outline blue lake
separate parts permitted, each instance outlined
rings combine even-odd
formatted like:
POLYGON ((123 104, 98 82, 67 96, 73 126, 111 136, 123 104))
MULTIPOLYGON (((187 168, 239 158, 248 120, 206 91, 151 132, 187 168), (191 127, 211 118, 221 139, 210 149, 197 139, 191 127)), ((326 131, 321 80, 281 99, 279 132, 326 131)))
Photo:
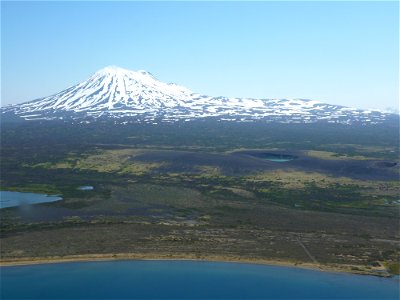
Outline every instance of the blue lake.
POLYGON ((277 158, 265 158, 266 160, 274 162, 287 162, 293 160, 293 159, 277 158))
POLYGON ((269 153, 261 152, 247 152, 248 155, 261 159, 273 162, 277 162, 279 163, 284 162, 288 162, 298 158, 297 157, 297 156, 286 154, 269 153))
POLYGON ((85 185, 87 186, 82 186, 78 187, 78 191, 79 190, 85 191, 94 190, 94 187, 93 186, 85 185))
POLYGON ((0 208, 15 207, 15 206, 28 205, 42 203, 52 202, 62 200, 62 198, 58 196, 54 195, 52 196, 44 194, 31 193, 27 193, 7 191, 0 191, 0 208))
POLYGON ((296 157, 291 155, 280 154, 276 154, 266 153, 264 154, 260 154, 260 157, 263 159, 274 162, 286 162, 291 161, 295 159, 296 159, 296 157))
POLYGON ((47 264, 28 266, 0 267, 1 290, 0 299, 20 299, 24 298, 37 299, 83 299, 104 299, 161 298, 168 299, 208 298, 221 299, 225 298, 301 299, 399 299, 399 279, 323 272, 294 268, 249 264, 210 262, 182 261, 111 261, 107 262, 86 262, 47 264))

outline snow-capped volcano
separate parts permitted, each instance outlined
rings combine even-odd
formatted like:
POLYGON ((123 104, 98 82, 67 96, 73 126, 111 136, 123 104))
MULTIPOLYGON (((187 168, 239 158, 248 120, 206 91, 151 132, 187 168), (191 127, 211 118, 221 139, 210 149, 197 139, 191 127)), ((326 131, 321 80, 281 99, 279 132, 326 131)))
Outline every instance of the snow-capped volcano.
POLYGON ((261 99, 214 97, 201 95, 178 85, 159 81, 151 73, 144 71, 132 71, 113 66, 109 66, 96 72, 88 79, 78 84, 68 88, 54 95, 24 103, 1 108, 3 117, 17 117, 29 120, 45 119, 49 120, 55 119, 91 120, 101 117, 109 117, 139 122, 169 121, 188 120, 200 118, 213 117, 223 120, 249 121, 262 119, 268 121, 274 121, 292 123, 314 122, 319 121, 346 123, 360 122, 369 123, 383 122, 390 115, 375 111, 360 110, 303 99, 261 99))
POLYGON ((32 112, 48 110, 54 110, 75 111, 75 112, 107 110, 108 111, 132 108, 139 106, 151 108, 153 107, 176 106, 177 102, 188 98, 193 93, 185 88, 172 84, 168 84, 158 81, 151 73, 144 71, 131 71, 116 67, 112 66, 100 70, 93 75, 88 79, 57 94, 23 104, 18 107, 27 112, 32 112))

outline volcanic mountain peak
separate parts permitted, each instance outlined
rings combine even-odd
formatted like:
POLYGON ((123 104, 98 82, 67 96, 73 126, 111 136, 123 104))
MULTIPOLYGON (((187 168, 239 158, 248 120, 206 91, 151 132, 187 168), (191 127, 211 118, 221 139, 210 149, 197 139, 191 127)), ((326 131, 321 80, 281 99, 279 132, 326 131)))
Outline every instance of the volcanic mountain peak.
POLYGON ((173 83, 165 83, 160 81, 147 71, 132 71, 114 66, 108 66, 96 72, 88 79, 78 84, 68 88, 54 95, 24 103, 10 106, 1 109, 2 117, 8 117, 29 120, 48 119, 58 119, 91 120, 101 117, 124 119, 124 122, 144 122, 189 120, 212 117, 224 121, 248 121, 263 120, 269 122, 298 123, 325 122, 350 124, 355 122, 368 123, 379 123, 385 121, 390 115, 375 111, 366 111, 304 99, 262 99, 215 97, 201 95, 193 92, 186 88, 173 83))
POLYGON ((126 77, 140 81, 144 82, 147 81, 158 81, 151 73, 144 70, 134 71, 129 70, 115 66, 108 66, 106 67, 101 69, 94 73, 92 77, 91 78, 113 77, 117 78, 126 77))
POLYGON ((179 86, 175 84, 167 84, 160 81, 151 74, 151 73, 144 70, 134 71, 129 70, 115 66, 108 66, 98 71, 89 79, 96 80, 108 80, 115 81, 116 85, 123 88, 133 84, 137 84, 141 85, 140 88, 147 88, 154 89, 167 94, 170 93, 174 94, 176 93, 180 94, 183 93, 188 94, 192 94, 193 92, 186 88, 179 86))

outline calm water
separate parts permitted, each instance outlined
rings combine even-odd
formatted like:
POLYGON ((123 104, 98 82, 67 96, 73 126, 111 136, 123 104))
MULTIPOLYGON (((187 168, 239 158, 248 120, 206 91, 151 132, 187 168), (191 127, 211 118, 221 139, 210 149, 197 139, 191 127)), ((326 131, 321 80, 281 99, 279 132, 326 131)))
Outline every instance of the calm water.
POLYGON ((280 154, 276 154, 266 153, 265 154, 261 154, 261 158, 262 158, 269 161, 276 162, 286 162, 294 160, 297 157, 290 155, 280 154))
POLYGON ((115 261, 105 262, 67 263, 29 266, 0 267, 1 283, 0 299, 22 298, 45 299, 67 298, 72 299, 83 298, 90 299, 175 298, 252 298, 275 299, 279 298, 316 299, 398 299, 399 293, 398 286, 399 280, 356 275, 321 272, 294 268, 232 263, 201 262, 185 261, 115 261))
POLYGON ((274 162, 288 162, 293 160, 297 158, 296 156, 287 154, 272 153, 256 152, 250 152, 249 155, 255 157, 265 160, 271 161, 274 162))
POLYGON ((287 162, 293 160, 293 159, 277 158, 265 158, 266 160, 274 162, 287 162))
POLYGON ((85 185, 87 186, 82 186, 78 187, 78 190, 87 191, 92 190, 95 188, 93 186, 85 185))
POLYGON ((52 202, 62 200, 62 198, 58 196, 50 196, 45 194, 27 193, 16 192, 6 191, 0 191, 0 208, 12 207, 16 206, 33 204, 42 203, 52 202))

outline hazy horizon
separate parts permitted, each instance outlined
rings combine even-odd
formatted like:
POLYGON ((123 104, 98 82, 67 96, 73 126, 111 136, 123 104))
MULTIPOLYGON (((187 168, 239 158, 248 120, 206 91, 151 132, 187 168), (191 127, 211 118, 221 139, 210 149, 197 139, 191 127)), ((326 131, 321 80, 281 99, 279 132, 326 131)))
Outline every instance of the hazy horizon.
POLYGON ((2 106, 24 102, 51 95, 86 79, 98 70, 109 65, 113 65, 132 70, 147 70, 161 81, 174 82, 200 94, 215 96, 259 98, 296 98, 311 99, 333 104, 362 108, 398 109, 398 2, 390 2, 164 2, 6 2, 1 2, 2 14, 2 79, 1 102, 2 106))

